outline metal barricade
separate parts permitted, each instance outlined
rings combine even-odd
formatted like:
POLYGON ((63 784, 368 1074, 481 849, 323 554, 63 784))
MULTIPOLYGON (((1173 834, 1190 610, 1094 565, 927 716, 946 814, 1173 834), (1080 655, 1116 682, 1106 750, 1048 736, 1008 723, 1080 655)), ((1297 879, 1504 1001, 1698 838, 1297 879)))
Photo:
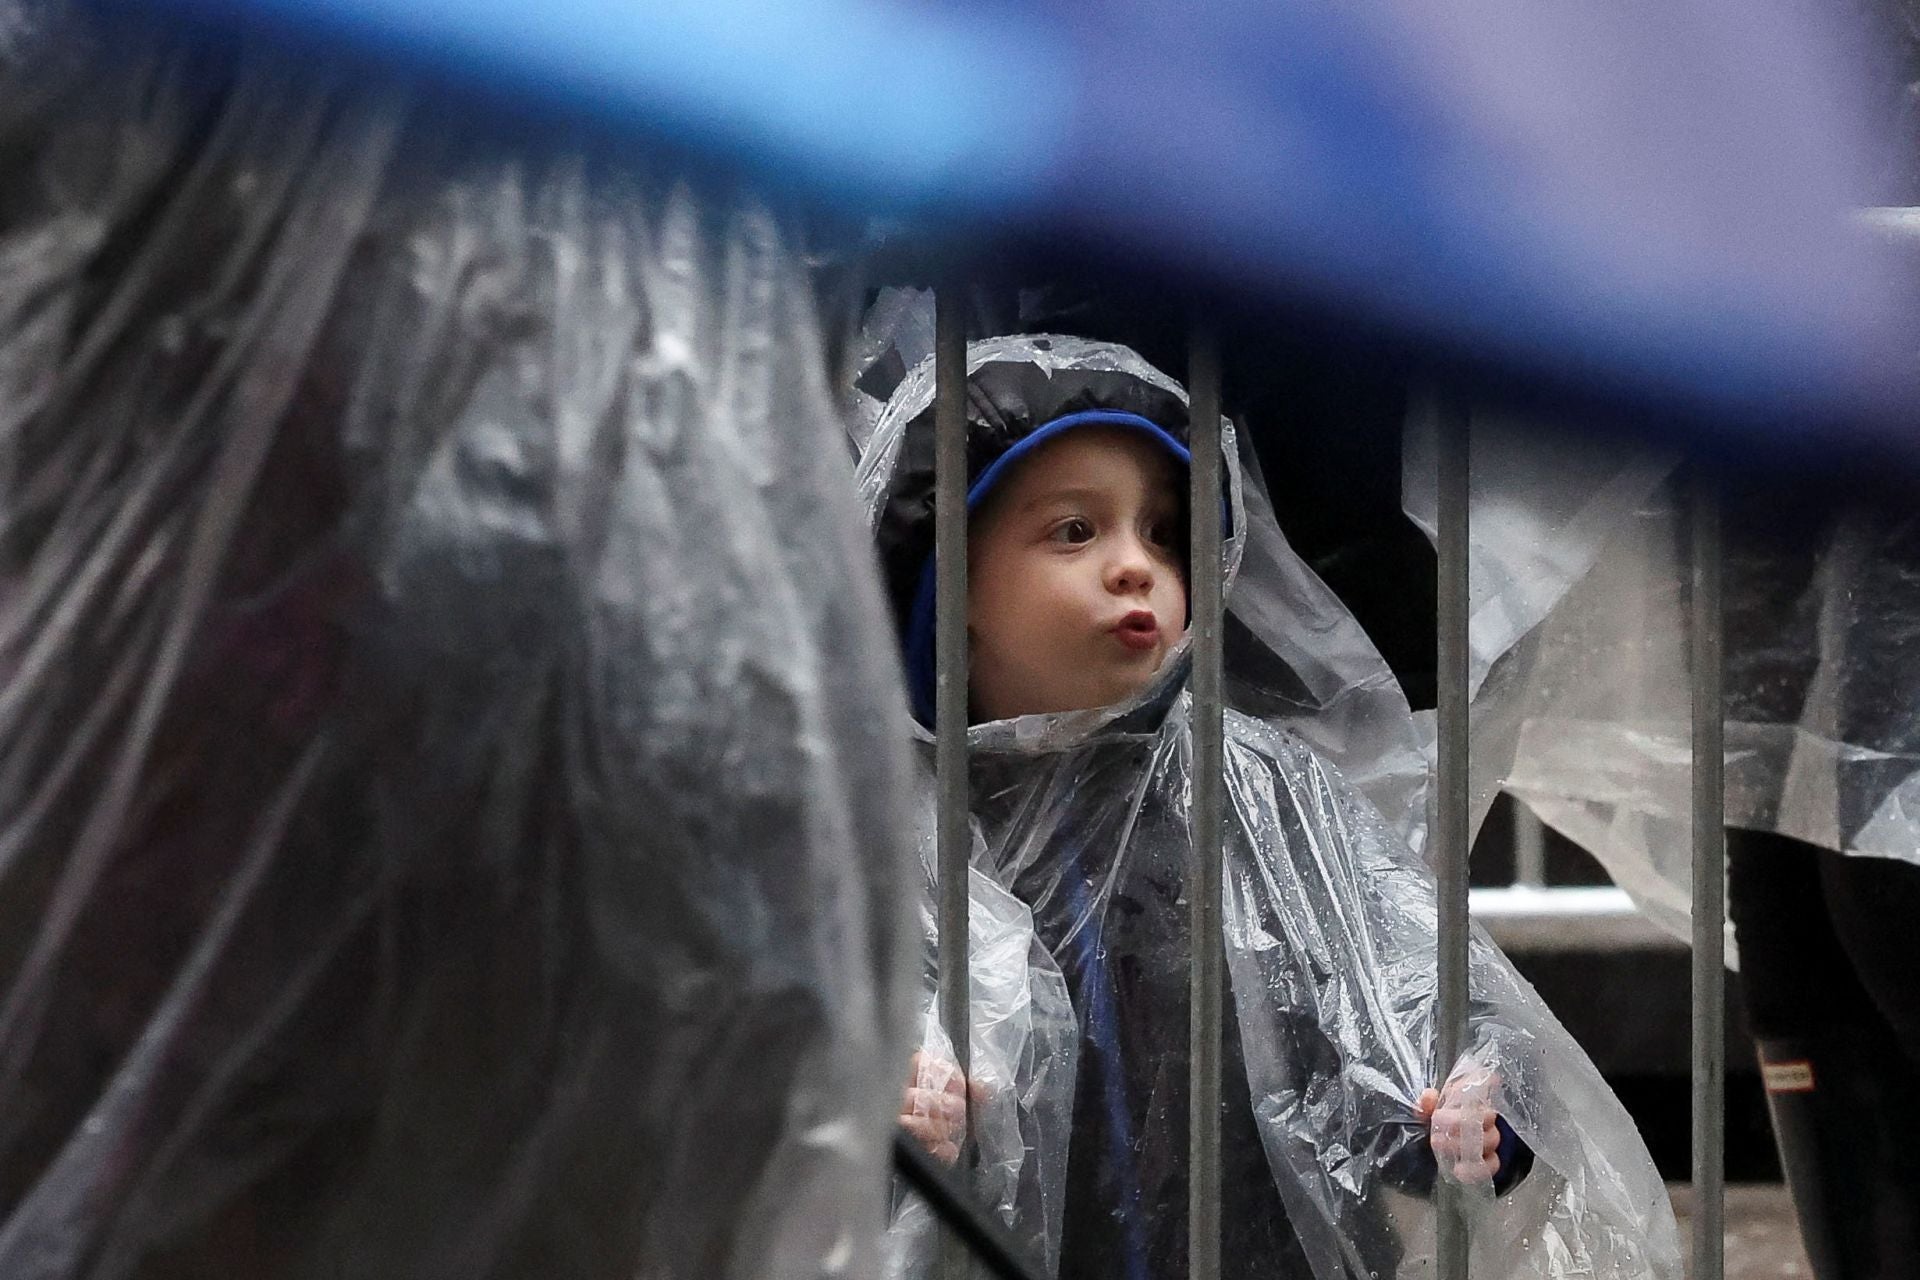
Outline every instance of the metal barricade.
POLYGON ((1692 1064, 1693 1276, 1698 1280, 1722 1280, 1724 1272, 1725 978, 1723 932, 1725 881, 1724 791, 1724 726, 1720 527, 1717 499, 1711 476, 1696 468, 1692 477, 1691 527, 1693 568, 1691 585, 1692 851, 1692 1064))
POLYGON ((1219 1280, 1220 1262, 1222 1031, 1225 962, 1221 904, 1222 883, 1223 701, 1222 623, 1223 617, 1220 420, 1221 366, 1216 336, 1197 326, 1190 337, 1189 379, 1191 556, 1193 791, 1190 914, 1191 953, 1189 1167, 1189 1280, 1219 1280))
MULTIPOLYGON (((1469 618, 1468 467, 1469 421, 1464 403, 1445 395, 1438 402, 1437 669, 1438 726, 1433 823, 1428 839, 1437 882, 1438 1072, 1445 1073, 1458 1058, 1466 1039, 1468 999, 1470 805, 1469 748, 1469 618)), ((1458 1189, 1443 1179, 1436 1181, 1438 1280, 1464 1280, 1468 1272, 1469 1233, 1458 1189)))
MULTIPOLYGON (((966 369, 964 292, 945 286, 936 292, 935 481, 936 631, 935 733, 937 798, 936 863, 939 898, 939 1004, 942 1022, 963 1080, 970 1074, 971 1024, 969 1013, 969 869, 970 853, 968 752, 967 554, 966 369)), ((943 1236, 943 1273, 957 1280, 968 1273, 967 1250, 951 1232, 943 1236)), ((960 1144, 962 1168, 968 1167, 973 1149, 970 1113, 960 1144)))

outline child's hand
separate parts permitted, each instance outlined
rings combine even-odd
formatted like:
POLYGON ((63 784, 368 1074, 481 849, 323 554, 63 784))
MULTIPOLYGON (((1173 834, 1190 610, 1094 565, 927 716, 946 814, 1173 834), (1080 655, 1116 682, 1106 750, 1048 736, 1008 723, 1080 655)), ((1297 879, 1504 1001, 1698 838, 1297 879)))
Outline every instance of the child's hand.
POLYGON ((899 1123, 936 1159, 949 1166, 957 1162, 966 1124, 966 1082, 955 1064, 924 1052, 915 1052, 911 1063, 909 1079, 904 1094, 899 1123))
POLYGON ((1497 1154, 1500 1143, 1497 1112, 1491 1098, 1499 1082, 1497 1074, 1470 1064, 1450 1077, 1441 1090, 1425 1089, 1418 1100, 1417 1115, 1429 1124, 1431 1145, 1441 1172, 1455 1181, 1470 1186, 1491 1184, 1500 1171, 1497 1154))

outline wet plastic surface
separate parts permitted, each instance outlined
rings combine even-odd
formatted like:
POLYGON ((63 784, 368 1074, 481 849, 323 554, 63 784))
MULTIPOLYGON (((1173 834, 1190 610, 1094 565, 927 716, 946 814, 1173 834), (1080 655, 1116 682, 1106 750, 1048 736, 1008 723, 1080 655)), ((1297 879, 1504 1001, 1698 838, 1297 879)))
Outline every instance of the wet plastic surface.
POLYGON ((50 19, 0 56, 0 494, 0 1273, 16 1280, 194 1277, 865 1276, 873 1273, 914 966, 898 670, 845 467, 809 289, 788 221, 723 178, 682 179, 676 162, 539 132, 511 145, 474 110, 351 70, 273 56, 238 31, 230 48, 184 46, 133 21, 98 29, 50 19))
MULTIPOLYGON (((1676 458, 1601 438, 1584 442, 1483 414, 1474 421, 1473 561, 1474 757, 1476 800, 1483 807, 1503 784, 1550 823, 1595 854, 1650 917, 1684 938, 1690 896, 1689 543, 1676 458)), ((1920 861, 1920 522, 1908 511, 1865 505, 1829 484, 1732 476, 1723 487, 1727 825, 1777 833, 1841 853, 1920 861)), ((1409 438, 1408 508, 1418 522, 1431 511, 1428 435, 1418 420, 1409 438)))

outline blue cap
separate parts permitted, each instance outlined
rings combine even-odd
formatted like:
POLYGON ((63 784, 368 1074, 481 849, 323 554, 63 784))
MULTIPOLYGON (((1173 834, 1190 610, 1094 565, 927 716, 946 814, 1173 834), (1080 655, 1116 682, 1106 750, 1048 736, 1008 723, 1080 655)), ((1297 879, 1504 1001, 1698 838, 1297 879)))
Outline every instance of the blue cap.
MULTIPOLYGON (((1089 426, 1117 427, 1144 435, 1162 446, 1184 466, 1191 466, 1190 450, 1163 427, 1142 416, 1120 411, 1099 409, 1078 412, 1050 420, 1021 438, 990 464, 971 485, 965 501, 970 514, 1018 461, 1050 440, 1074 428, 1089 426)), ((931 726, 934 721, 935 659, 936 557, 930 552, 925 562, 909 616, 904 643, 904 657, 909 694, 914 715, 923 725, 931 726)))

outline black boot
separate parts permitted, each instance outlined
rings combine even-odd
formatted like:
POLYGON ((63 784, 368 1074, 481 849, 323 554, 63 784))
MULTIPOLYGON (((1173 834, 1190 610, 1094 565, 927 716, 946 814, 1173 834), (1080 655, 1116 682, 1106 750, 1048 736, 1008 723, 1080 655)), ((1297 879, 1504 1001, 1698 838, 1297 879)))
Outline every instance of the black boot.
POLYGON ((1902 1117, 1914 1097, 1910 1068, 1882 1030, 1877 1028, 1827 1028, 1812 1040, 1756 1040, 1776 1137, 1807 1254, 1817 1280, 1909 1280, 1920 1273, 1920 1162, 1902 1117))

